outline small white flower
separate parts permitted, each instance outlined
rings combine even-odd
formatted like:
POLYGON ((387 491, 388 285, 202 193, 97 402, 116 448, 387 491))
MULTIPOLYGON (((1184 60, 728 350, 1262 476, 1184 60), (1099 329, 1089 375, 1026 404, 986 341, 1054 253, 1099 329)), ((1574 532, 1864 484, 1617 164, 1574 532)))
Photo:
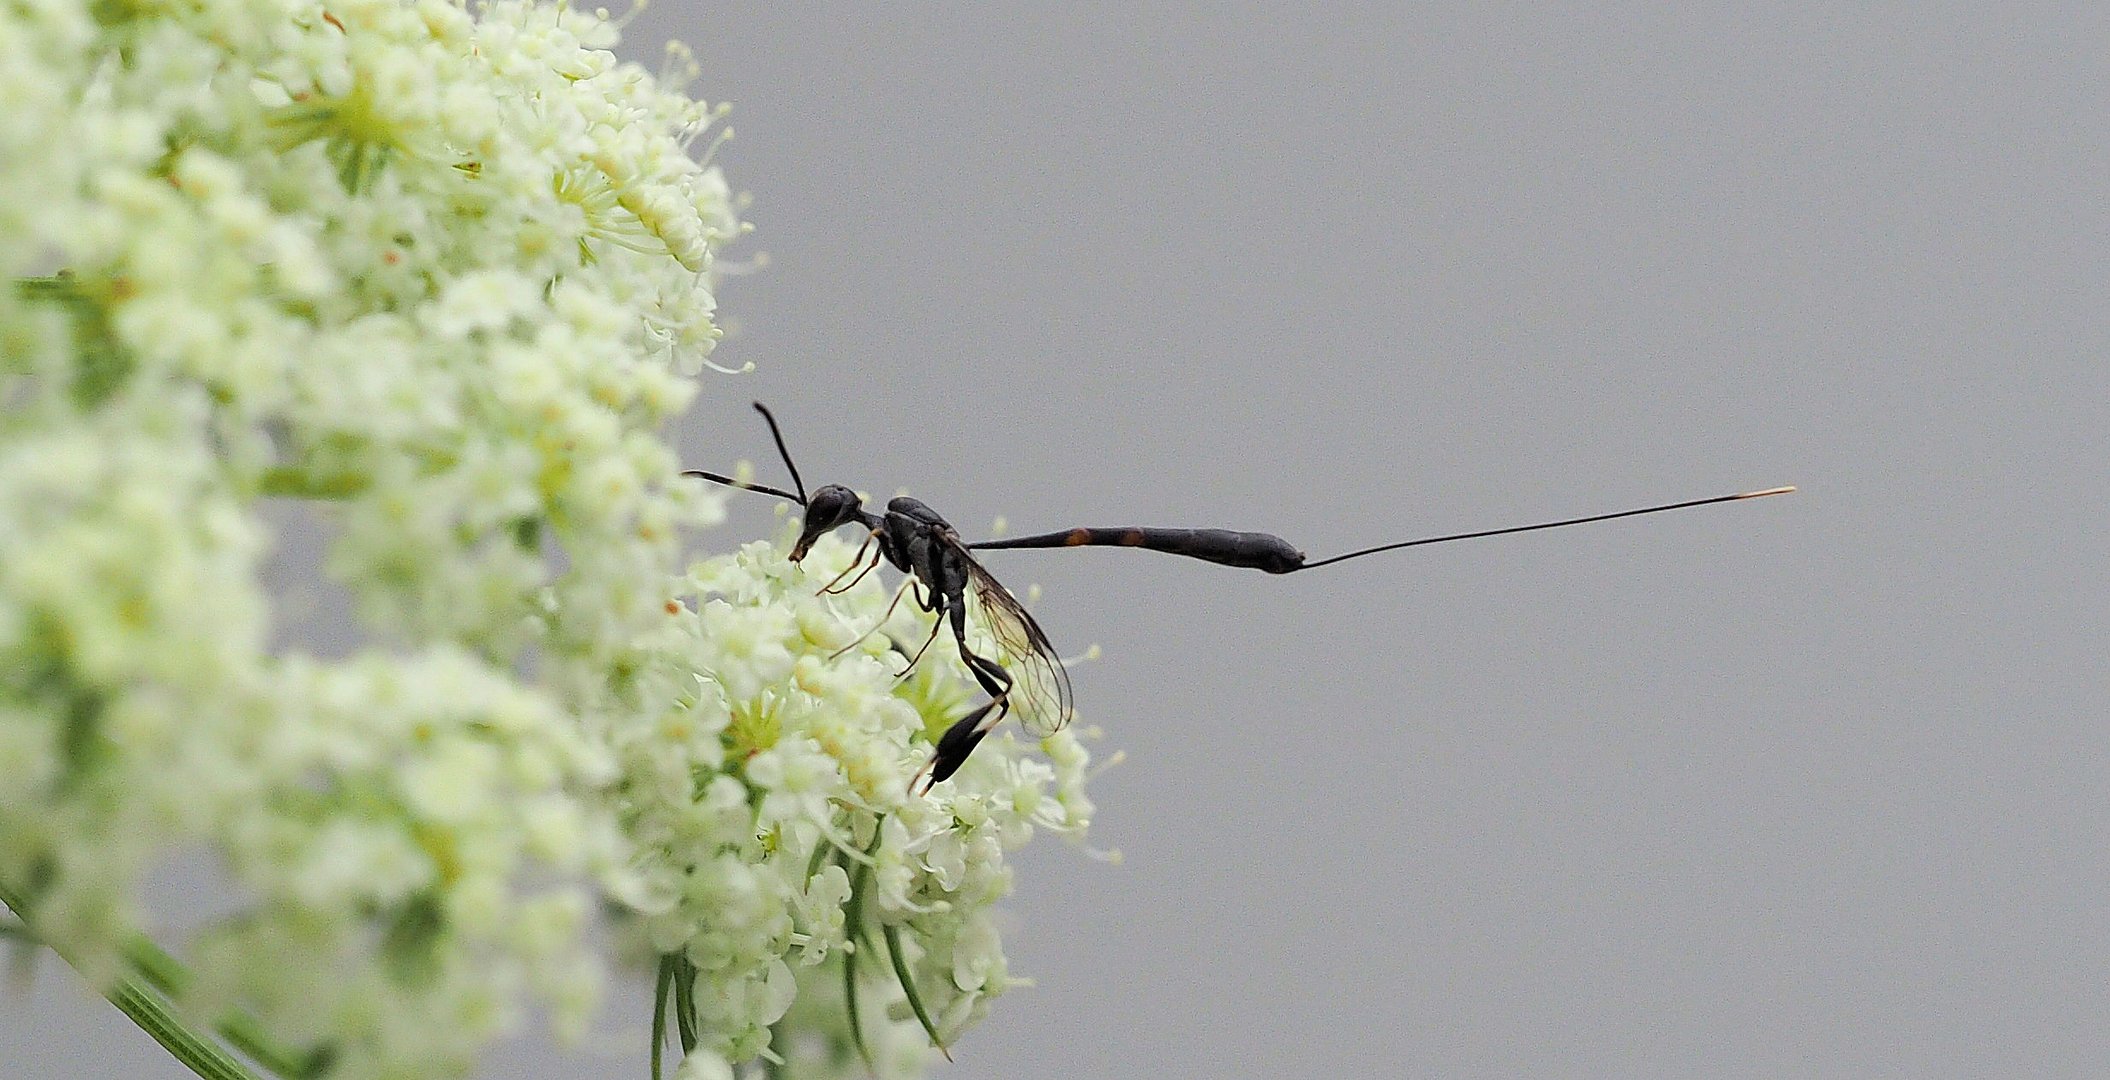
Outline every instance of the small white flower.
POLYGON ((493 268, 464 275, 451 282, 425 314, 425 325, 441 338, 459 339, 473 332, 502 329, 514 319, 528 314, 539 302, 539 289, 536 283, 513 271, 493 268))
POLYGON ((731 1065, 724 1057, 709 1051, 699 1051, 686 1056, 674 1075, 674 1080, 734 1080, 735 1073, 731 1065))
POLYGON ((801 963, 809 966, 821 962, 844 941, 846 926, 844 905, 852 896, 849 875, 841 865, 828 865, 810 878, 805 890, 797 899, 798 920, 807 938, 801 945, 801 963))
POLYGON ((954 938, 951 970, 952 984, 962 991, 978 991, 987 988, 997 991, 1003 990, 1006 963, 999 937, 993 925, 984 914, 969 919, 954 938))

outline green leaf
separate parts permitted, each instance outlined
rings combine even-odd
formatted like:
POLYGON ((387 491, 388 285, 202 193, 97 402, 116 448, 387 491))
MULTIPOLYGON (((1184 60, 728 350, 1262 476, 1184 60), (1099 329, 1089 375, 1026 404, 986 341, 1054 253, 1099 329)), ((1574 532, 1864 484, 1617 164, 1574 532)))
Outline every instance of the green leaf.
POLYGON ((45 277, 17 278, 16 289, 25 299, 56 304, 64 308, 73 319, 75 350, 78 362, 71 388, 75 406, 85 413, 105 402, 123 386, 137 366, 134 357, 118 342, 110 325, 108 308, 127 288, 121 280, 88 281, 69 272, 45 277))
POLYGON ((317 472, 294 466, 280 465, 267 468, 258 476, 258 494, 268 497, 278 497, 320 501, 340 501, 362 494, 370 484, 370 477, 349 471, 317 472))
POLYGON ((428 981, 436 972, 435 945, 446 929, 445 916, 437 900, 428 895, 420 895, 404 904, 384 932, 379 952, 390 973, 401 982, 418 983, 428 981))

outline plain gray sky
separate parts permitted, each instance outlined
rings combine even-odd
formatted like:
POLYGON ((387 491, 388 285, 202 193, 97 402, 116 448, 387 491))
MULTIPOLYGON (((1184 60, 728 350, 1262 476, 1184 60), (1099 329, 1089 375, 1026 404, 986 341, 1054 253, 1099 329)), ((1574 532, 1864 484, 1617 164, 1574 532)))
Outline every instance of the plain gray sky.
MULTIPOLYGON (((1039 987, 1007 996, 936 1077, 1956 1077, 2100 1075, 2110 1054, 2110 819, 2103 721, 2110 232, 2110 17, 2100 5, 1345 4, 1045 5, 659 4, 632 25, 632 56, 675 34, 699 47, 705 96, 734 100, 737 138, 721 152, 772 263, 721 297, 738 330, 716 358, 758 371, 712 381, 681 438, 696 467, 775 466, 748 400, 775 405, 806 475, 887 494, 904 485, 976 536, 1000 513, 1022 532, 1085 524, 1207 525, 1278 531, 1316 556, 1385 540, 1797 482, 1791 498, 1397 554, 1281 579, 1132 551, 997 553, 988 562, 1012 586, 1045 585, 1039 618, 1066 653, 1100 642, 1106 657, 1074 669, 1081 714, 1130 760, 1097 781, 1097 843, 1126 853, 1114 867, 1045 841, 1023 857, 1007 951, 1039 987)), ((50 963, 30 996, 0 1001, 0 1077, 185 1074, 50 963)), ((494 1056, 488 1076, 643 1076, 642 1039, 614 1054, 560 1058, 534 1043, 494 1056)), ((771 527, 760 498, 708 541, 722 550, 771 527)))

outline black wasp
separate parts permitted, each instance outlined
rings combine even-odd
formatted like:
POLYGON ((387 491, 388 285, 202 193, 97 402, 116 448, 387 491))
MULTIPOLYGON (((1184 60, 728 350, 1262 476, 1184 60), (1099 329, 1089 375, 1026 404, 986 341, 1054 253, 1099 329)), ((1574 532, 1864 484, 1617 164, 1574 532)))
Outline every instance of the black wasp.
POLYGON ((974 550, 1091 546, 1136 547, 1281 575, 1402 548, 1573 525, 1792 492, 1794 487, 1780 487, 1561 520, 1388 543, 1314 561, 1285 540, 1272 534, 1214 529, 1150 528, 1082 528, 968 544, 940 514, 921 501, 904 495, 889 500, 884 514, 869 513, 856 493, 843 485, 827 484, 807 494, 772 413, 756 401, 794 483, 793 492, 696 469, 682 474, 786 499, 804 508, 801 530, 789 558, 798 563, 823 534, 854 523, 868 535, 849 565, 820 592, 846 591, 883 560, 908 576, 920 608, 935 615, 930 635, 910 659, 906 675, 949 623, 963 663, 991 699, 951 724, 937 742, 932 759, 918 775, 924 791, 951 776, 1007 714, 1016 715, 1029 734, 1046 738, 1069 722, 1073 690, 1065 667, 1036 619, 975 559, 974 550), (975 653, 966 638, 970 601, 1011 667, 975 653))

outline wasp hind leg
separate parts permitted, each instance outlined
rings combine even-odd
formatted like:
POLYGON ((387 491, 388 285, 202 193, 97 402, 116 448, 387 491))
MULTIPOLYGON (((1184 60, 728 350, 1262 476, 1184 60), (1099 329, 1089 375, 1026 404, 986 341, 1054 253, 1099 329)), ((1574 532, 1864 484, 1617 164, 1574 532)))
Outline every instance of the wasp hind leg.
MULTIPOLYGON (((939 739, 931 759, 911 780, 911 793, 927 794, 931 787, 953 775, 986 736, 999 725, 1010 709, 1009 695, 1014 684, 1012 676, 999 664, 972 651, 966 641, 964 610, 956 605, 941 604, 940 625, 948 619, 952 624, 961 658, 979 684, 993 699, 954 722, 939 739)), ((938 629, 934 625, 932 641, 938 629)))
POLYGON ((926 795, 934 785, 951 777, 964 763, 984 738, 1000 723, 1009 710, 1008 700, 1000 697, 984 704, 956 721, 939 739, 932 756, 911 780, 909 787, 912 794, 926 795))
POLYGON ((980 686, 994 698, 1003 699, 1008 697, 1014 683, 1013 678, 1003 666, 972 651, 967 641, 964 609, 954 604, 944 615, 949 616, 960 656, 980 686))

